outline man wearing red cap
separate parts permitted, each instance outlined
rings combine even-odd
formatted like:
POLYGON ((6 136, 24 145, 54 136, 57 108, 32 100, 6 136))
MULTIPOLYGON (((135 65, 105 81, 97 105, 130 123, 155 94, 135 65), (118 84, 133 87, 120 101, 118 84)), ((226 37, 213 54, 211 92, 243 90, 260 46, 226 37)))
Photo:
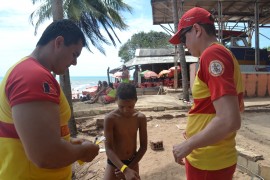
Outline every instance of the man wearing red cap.
POLYGON ((236 132, 241 126, 241 120, 240 113, 243 109, 243 89, 240 69, 237 61, 231 52, 222 45, 217 42, 214 20, 210 13, 203 8, 195 7, 186 12, 180 20, 178 27, 178 32, 169 40, 173 44, 178 44, 183 43, 192 55, 199 58, 199 67, 194 82, 192 93, 194 100, 194 104, 188 114, 188 120, 185 133, 186 141, 173 147, 173 154, 176 162, 185 166, 187 179, 214 180, 225 180, 232 179, 236 167, 237 159, 237 152, 235 146, 235 140, 236 132), (182 159, 185 158, 185 163, 182 159))

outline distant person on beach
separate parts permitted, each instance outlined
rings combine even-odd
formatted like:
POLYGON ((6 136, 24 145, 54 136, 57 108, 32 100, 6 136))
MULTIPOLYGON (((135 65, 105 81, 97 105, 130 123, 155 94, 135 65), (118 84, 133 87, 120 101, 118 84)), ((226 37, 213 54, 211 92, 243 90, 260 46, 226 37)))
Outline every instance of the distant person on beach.
POLYGON ((121 83, 117 89, 116 100, 118 108, 111 112, 105 117, 104 128, 104 132, 106 139, 105 143, 106 153, 108 157, 104 180, 115 180, 119 179, 134 180, 140 179, 139 174, 139 168, 138 164, 144 155, 147 149, 147 126, 146 119, 145 115, 140 112, 136 111, 134 108, 137 101, 137 94, 135 86, 131 84, 127 83, 121 83), (139 130, 139 138, 140 146, 137 152, 137 133, 139 130))
POLYGON ((0 86, 0 172, 0 180, 25 180, 29 179, 36 180, 50 180, 63 179, 67 180, 72 178, 71 164, 78 160, 89 162, 93 160, 98 154, 100 147, 85 139, 70 139, 70 134, 68 124, 71 114, 70 108, 67 100, 57 81, 52 74, 52 72, 58 75, 64 74, 68 67, 77 64, 77 59, 86 43, 84 35, 80 29, 70 20, 61 20, 53 22, 45 29, 34 50, 30 55, 25 57, 9 69, 4 78, 0 86))
POLYGON ((90 100, 85 102, 85 103, 90 104, 92 104, 96 102, 100 99, 101 96, 106 94, 106 89, 108 88, 108 84, 107 81, 103 81, 101 86, 99 90, 95 95, 95 96, 90 99, 90 100))
POLYGON ((138 82, 138 78, 139 68, 136 64, 135 69, 133 74, 133 78, 134 84, 137 88, 138 82))
POLYGON ((185 134, 186 140, 179 144, 173 146, 173 154, 176 162, 186 167, 186 176, 188 180, 195 179, 228 180, 232 178, 236 168, 237 158, 237 154, 235 138, 237 130, 241 127, 241 119, 240 112, 244 109, 243 96, 243 89, 240 69, 237 61, 230 51, 217 41, 214 20, 211 14, 203 8, 195 7, 186 12, 179 21, 178 28, 178 32, 169 40, 173 44, 178 44, 183 43, 192 56, 199 57, 199 67, 193 84, 192 93, 194 99, 194 103, 188 114, 188 119, 185 134))
POLYGON ((122 83, 129 83, 129 71, 126 66, 127 65, 123 65, 122 68, 122 78, 121 76, 122 80, 122 83))
MULTIPOLYGON (((83 99, 81 99, 82 103, 84 101, 91 100, 94 96, 92 93, 92 97, 90 93, 89 92, 86 96, 85 100, 83 99)), ((93 91, 97 93, 101 90, 102 86, 102 83, 99 79, 96 91, 93 91)))
POLYGON ((119 79, 116 79, 115 83, 114 84, 114 88, 117 89, 120 83, 119 79))
POLYGON ((101 90, 102 86, 102 83, 99 79, 98 84, 97 92, 99 92, 101 90))
POLYGON ((106 95, 102 95, 101 98, 101 102, 105 104, 107 104, 111 103, 115 101, 116 94, 116 90, 113 85, 113 83, 109 83, 109 87, 106 89, 105 94, 106 95))

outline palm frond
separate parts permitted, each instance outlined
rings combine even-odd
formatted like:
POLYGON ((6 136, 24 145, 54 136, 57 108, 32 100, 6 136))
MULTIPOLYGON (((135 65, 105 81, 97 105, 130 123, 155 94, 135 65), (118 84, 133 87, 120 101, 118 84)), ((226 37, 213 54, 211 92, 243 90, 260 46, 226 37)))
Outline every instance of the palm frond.
POLYGON ((34 25, 35 29, 34 33, 36 36, 37 32, 37 31, 40 25, 46 21, 46 20, 51 18, 52 16, 52 12, 51 14, 52 9, 51 8, 51 4, 49 3, 44 3, 40 5, 39 8, 32 13, 30 15, 29 20, 32 25, 34 25), (34 19, 37 19, 36 23, 35 21, 34 23, 34 19))
MULTIPOLYGON (((123 17, 120 13, 127 11, 131 13, 132 12, 132 8, 121 0, 63 0, 63 8, 64 18, 70 19, 76 23, 81 29, 87 37, 88 41, 102 53, 105 54, 105 51, 102 45, 104 43, 111 46, 111 42, 115 47, 116 45, 115 38, 121 43, 120 39, 115 31, 116 28, 120 30, 125 30, 129 27, 124 21, 123 17), (102 29, 106 32, 106 36, 109 38, 110 42, 107 39, 101 32, 102 29)), ((51 18, 52 16, 51 0, 32 0, 33 4, 40 2, 44 3, 35 11, 30 15, 30 20, 31 24, 35 26, 35 35, 39 26, 46 20, 51 18), (34 22, 35 18, 38 21, 34 22)), ((91 52, 89 45, 87 42, 87 49, 91 52)))

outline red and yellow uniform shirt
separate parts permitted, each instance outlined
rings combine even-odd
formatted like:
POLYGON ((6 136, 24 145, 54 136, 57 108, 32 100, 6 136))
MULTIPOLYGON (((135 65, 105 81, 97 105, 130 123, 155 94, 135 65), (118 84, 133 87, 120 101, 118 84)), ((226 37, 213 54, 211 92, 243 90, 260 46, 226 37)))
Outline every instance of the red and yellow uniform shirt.
MULTIPOLYGON (((244 106, 243 101, 243 90, 241 72, 237 61, 230 51, 220 44, 214 43, 205 50, 201 56, 200 61, 200 65, 195 78, 192 90, 192 94, 194 99, 194 103, 188 115, 188 121, 186 131, 188 138, 204 129, 207 125, 214 118, 216 113, 213 103, 212 102, 225 95, 238 96, 240 110, 243 110, 244 106)), ((235 148, 235 137, 236 133, 232 133, 224 139, 213 145, 193 150, 191 154, 187 156, 187 158, 191 165, 199 169, 206 170, 216 170, 225 168, 237 163, 237 152, 235 148)))
POLYGON ((69 140, 69 130, 67 124, 71 114, 69 105, 64 94, 60 88, 58 83, 49 71, 42 66, 35 60, 29 57, 26 57, 9 69, 0 86, 0 147, 0 180, 20 180, 39 179, 37 180, 61 179, 66 180, 71 178, 71 166, 58 169, 43 169, 36 166, 29 160, 28 160, 21 142, 13 122, 11 110, 12 107, 18 104, 34 101, 50 101, 59 105, 60 113, 59 118, 60 116, 61 134, 62 138, 69 140))

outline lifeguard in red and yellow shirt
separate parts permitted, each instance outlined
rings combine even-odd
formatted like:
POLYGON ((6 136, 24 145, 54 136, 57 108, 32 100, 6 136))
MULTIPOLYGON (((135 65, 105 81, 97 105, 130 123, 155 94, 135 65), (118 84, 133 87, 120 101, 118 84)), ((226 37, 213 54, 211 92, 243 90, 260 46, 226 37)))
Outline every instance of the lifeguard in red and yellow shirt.
POLYGON ((70 133, 67 125, 71 114, 70 108, 66 98, 58 83, 51 73, 64 74, 65 70, 71 65, 76 65, 78 56, 79 56, 83 46, 85 46, 85 39, 83 33, 74 23, 69 20, 61 20, 51 23, 45 30, 32 54, 24 58, 8 70, 0 86, 0 180, 7 180, 70 180, 72 175, 71 164, 78 160, 89 162, 98 154, 99 147, 91 142, 81 139, 70 139, 70 133))
POLYGON ((217 42, 214 20, 210 13, 202 8, 196 7, 187 11, 180 20, 178 26, 178 32, 169 40, 173 44, 183 43, 190 52, 192 56, 199 57, 199 67, 194 82, 192 90, 192 95, 194 100, 194 104, 188 114, 188 119, 185 133, 187 138, 184 142, 173 147, 173 152, 176 162, 180 164, 185 164, 186 170, 186 176, 188 180, 194 179, 207 180, 227 180, 232 179, 236 167, 237 157, 237 152, 235 146, 235 141, 236 131, 241 127, 241 121, 240 112, 244 109, 243 98, 243 89, 240 69, 237 61, 230 51, 217 42), (185 163, 183 160, 185 157, 185 163))

